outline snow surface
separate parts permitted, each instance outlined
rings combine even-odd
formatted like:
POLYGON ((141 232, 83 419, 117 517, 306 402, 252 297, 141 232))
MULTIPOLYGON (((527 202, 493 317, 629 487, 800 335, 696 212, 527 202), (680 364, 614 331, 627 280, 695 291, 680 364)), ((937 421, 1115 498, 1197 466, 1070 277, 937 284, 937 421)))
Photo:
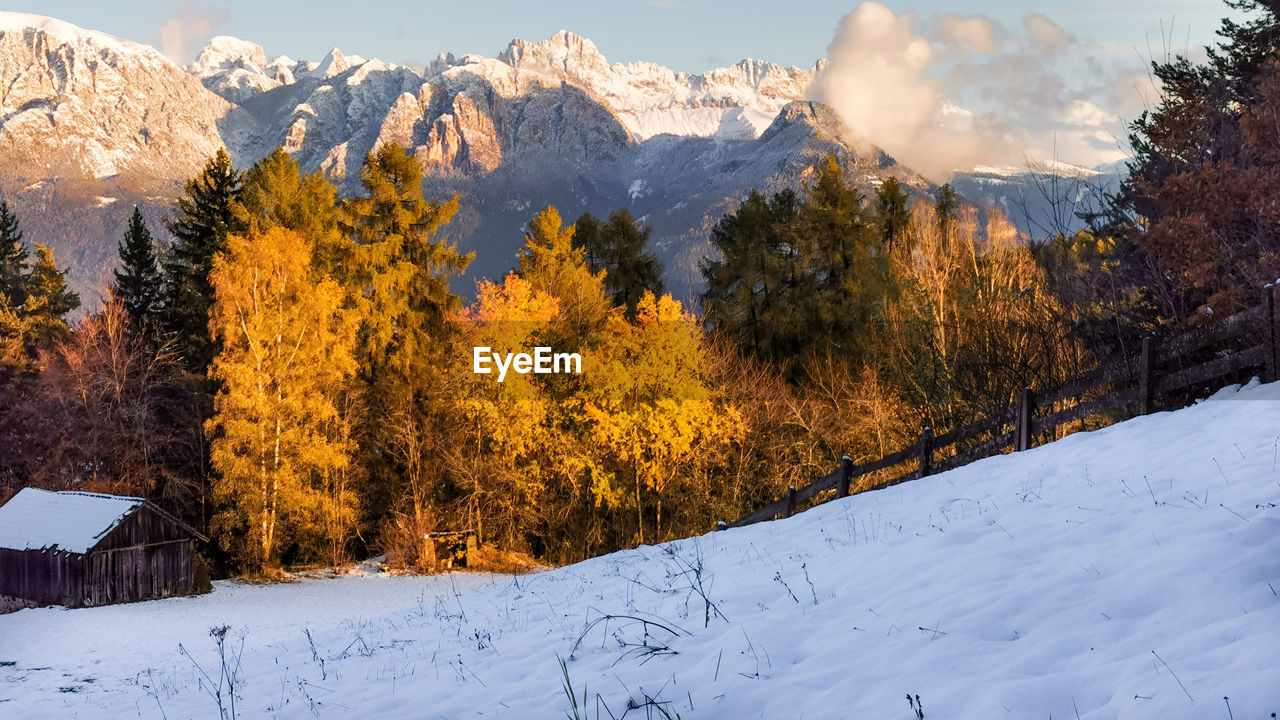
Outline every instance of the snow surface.
POLYGON ((79 492, 55 492, 25 487, 0 508, 0 548, 19 550, 55 549, 75 553, 86 553, 108 532, 145 501, 138 498, 79 492))
POLYGON ((47 16, 0 10, 0 32, 24 32, 29 29, 40 30, 61 41, 71 43, 87 43, 103 48, 126 52, 142 53, 156 57, 163 57, 159 52, 150 46, 126 40, 98 31, 88 30, 64 21, 47 16))
MULTIPOLYGON (((610 555, 533 576, 353 577, 268 586, 221 583, 207 596, 81 610, 35 609, 0 617, 0 715, 25 718, 206 718, 218 715, 192 659, 213 674, 219 666, 206 628, 228 622, 244 675, 236 707, 241 718, 556 718, 568 712, 557 656, 564 658, 576 693, 588 692, 584 717, 615 717, 653 697, 684 718, 914 718, 904 695, 919 695, 927 718, 986 720, 994 718, 1265 718, 1280 710, 1280 507, 1280 384, 1228 389, 1191 408, 1144 417, 1017 454, 993 458, 933 477, 819 506, 793 518, 610 555)), ((627 717, 659 717, 640 708, 627 717)))

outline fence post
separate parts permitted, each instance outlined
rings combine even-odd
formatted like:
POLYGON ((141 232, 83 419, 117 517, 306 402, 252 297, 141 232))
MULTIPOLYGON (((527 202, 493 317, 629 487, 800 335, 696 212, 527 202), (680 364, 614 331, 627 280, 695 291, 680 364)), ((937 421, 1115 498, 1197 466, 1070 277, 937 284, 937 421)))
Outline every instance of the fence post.
POLYGON ((1031 425, 1034 412, 1034 401, 1032 392, 1029 387, 1024 387, 1018 398, 1015 426, 1014 451, 1024 451, 1030 449, 1032 436, 1031 425))
POLYGON ((1140 361, 1139 390, 1139 414, 1144 415, 1150 414, 1154 410, 1155 390, 1155 343, 1152 337, 1148 336, 1143 338, 1140 361))
POLYGON ((852 458, 846 455, 841 458, 840 477, 836 495, 837 499, 849 496, 849 490, 851 481, 853 464, 852 458))
POLYGON ((1278 347, 1277 328, 1277 321, 1275 305, 1275 297, 1277 290, 1277 286, 1269 283, 1264 288, 1264 303, 1266 310, 1266 315, 1268 346, 1265 351, 1266 355, 1266 382, 1272 382, 1280 381, 1280 347, 1278 347))
POLYGON ((933 434, 932 428, 927 425, 922 428, 920 443, 919 464, 918 478, 923 478, 929 475, 931 472, 933 450, 932 446, 933 434))
POLYGON ((797 502, 797 491, 795 485, 790 485, 788 489, 785 517, 790 517, 795 514, 797 502))

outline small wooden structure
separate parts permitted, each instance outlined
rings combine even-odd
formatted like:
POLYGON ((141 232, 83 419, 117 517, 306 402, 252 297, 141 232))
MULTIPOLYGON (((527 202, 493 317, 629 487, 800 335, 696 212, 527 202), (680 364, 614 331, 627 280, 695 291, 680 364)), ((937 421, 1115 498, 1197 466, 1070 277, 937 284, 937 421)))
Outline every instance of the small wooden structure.
POLYGON ((461 567, 473 567, 477 545, 477 533, 473 530, 429 532, 423 536, 430 555, 430 566, 433 570, 450 569, 457 565, 461 567))
POLYGON ((207 542, 205 537, 145 499, 83 492, 53 492, 26 487, 0 508, 0 595, 24 605, 63 605, 69 607, 84 607, 198 593, 208 590, 207 572, 197 572, 203 565, 195 554, 195 539, 207 542))

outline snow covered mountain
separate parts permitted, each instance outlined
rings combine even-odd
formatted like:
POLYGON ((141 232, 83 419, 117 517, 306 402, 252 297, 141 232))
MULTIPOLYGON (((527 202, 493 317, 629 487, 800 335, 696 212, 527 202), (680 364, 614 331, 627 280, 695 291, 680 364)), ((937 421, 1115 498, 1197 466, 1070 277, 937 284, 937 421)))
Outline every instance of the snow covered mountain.
POLYGON ((178 178, 187 175, 222 144, 219 124, 227 118, 233 106, 206 91, 194 77, 150 47, 121 40, 46 17, 0 11, 0 76, 5 80, 0 95, 0 175, 32 182, 54 178, 103 179, 127 174, 147 178, 178 178))
POLYGON ((957 173, 951 183, 958 193, 980 206, 999 208, 1025 236, 1037 239, 1045 239, 1060 234, 1069 235, 1085 228, 1085 222, 1078 216, 1103 209, 1105 195, 1115 193, 1126 171, 1123 161, 1090 168, 1058 161, 1049 163, 1031 163, 1020 166, 979 166, 968 172, 957 173))
MULTIPOLYGON (((565 84, 583 90, 594 100, 606 106, 635 139, 644 140, 659 134, 710 136, 741 139, 758 137, 785 104, 802 98, 821 62, 809 71, 747 59, 735 65, 696 75, 676 72, 658 64, 643 62, 611 65, 590 40, 562 30, 545 42, 514 40, 496 57, 441 55, 419 74, 437 92, 485 85, 496 95, 507 98, 565 84)), ((269 60, 260 45, 224 36, 213 38, 190 69, 211 90, 233 102, 241 103, 255 95, 311 78, 330 78, 368 62, 371 70, 393 70, 394 66, 344 55, 335 48, 319 63, 296 61, 284 56, 269 60)), ((357 84, 369 80, 366 74, 357 79, 357 84)))
POLYGON ((0 190, 14 198, 32 241, 49 242, 72 269, 73 286, 91 298, 107 277, 121 225, 133 203, 143 200, 157 221, 182 185, 221 144, 242 168, 282 146, 308 171, 323 171, 347 194, 359 192, 358 171, 367 152, 390 141, 410 148, 423 166, 431 194, 463 194, 463 211, 450 230, 463 249, 480 251, 470 278, 500 274, 512 264, 523 226, 541 206, 555 203, 570 220, 585 210, 601 215, 623 206, 649 222, 668 267, 669 285, 687 298, 699 281, 695 267, 705 251, 705 227, 749 189, 794 186, 817 156, 837 153, 868 187, 890 173, 921 191, 929 184, 864 140, 847 137, 831 110, 803 99, 820 63, 807 71, 751 60, 693 76, 651 63, 610 64, 591 41, 563 30, 542 42, 513 41, 495 57, 442 55, 420 69, 331 52, 317 62, 269 56, 261 46, 232 37, 214 37, 189 67, 181 69, 153 49, 43 17, 0 12, 0 71, 15 78, 0 101, 0 190))
POLYGON ((218 580, 209 595, 84 609, 39 608, 0 616, 0 705, 10 718, 217 718, 218 706, 201 671, 217 675, 222 665, 208 629, 225 625, 236 680, 234 691, 239 717, 388 719, 425 716, 448 719, 573 717, 566 676, 583 717, 763 718, 767 720, 918 717, 960 720, 1075 718, 1086 720, 1194 718, 1260 720, 1280 711, 1275 656, 1280 639, 1280 473, 1276 463, 1280 384, 1228 388, 1189 409, 1158 413, 896 486, 832 501, 790 518, 612 554, 535 575, 394 576, 365 572, 268 586, 218 580))

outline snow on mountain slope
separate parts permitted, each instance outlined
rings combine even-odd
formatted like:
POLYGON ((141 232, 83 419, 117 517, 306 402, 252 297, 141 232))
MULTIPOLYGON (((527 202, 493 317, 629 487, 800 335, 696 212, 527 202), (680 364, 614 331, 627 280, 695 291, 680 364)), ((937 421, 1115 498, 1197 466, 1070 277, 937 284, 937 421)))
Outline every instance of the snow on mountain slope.
POLYGON ((207 627, 229 622, 244 674, 236 706, 241 717, 306 718, 554 718, 570 710, 557 657, 562 658, 586 718, 615 716, 651 700, 683 718, 913 718, 905 696, 919 697, 926 718, 988 720, 992 718, 1228 718, 1255 719, 1280 711, 1275 655, 1280 639, 1280 384, 1230 388, 1191 408, 1144 417, 1021 453, 993 458, 920 481, 825 504, 789 519, 614 554, 534 576, 431 578, 353 577, 257 587, 221 582, 209 596, 83 610, 29 609, 0 618, 0 709, 22 718, 209 717, 217 713, 192 660, 216 674, 218 665, 207 627))
POLYGON ((542 43, 515 40, 497 58, 521 73, 530 72, 570 83, 601 98, 640 141, 659 134, 755 138, 786 103, 803 98, 815 72, 747 59, 737 64, 696 75, 677 72, 649 61, 609 65, 592 41, 563 30, 542 43), (744 111, 749 112, 748 119, 739 120, 744 111))
POLYGON ((205 83, 210 90, 233 102, 240 103, 256 94, 295 82, 295 70, 300 70, 299 64, 284 56, 268 61, 264 50, 260 45, 228 36, 218 36, 211 39, 192 65, 188 69, 205 83))
MULTIPOLYGON (((443 86, 465 74, 506 98, 538 88, 554 88, 564 83, 581 90, 610 109, 638 141, 660 134, 747 139, 756 138, 786 103, 803 98, 819 65, 808 71, 747 59, 737 64, 696 75, 678 72, 654 63, 610 64, 590 40, 563 30, 544 41, 513 40, 495 59, 469 53, 462 56, 442 55, 421 73, 423 82, 443 86)), ((359 57, 346 58, 336 48, 318 64, 279 58, 270 62, 259 45, 222 35, 211 40, 191 69, 209 88, 233 102, 242 103, 257 95, 308 77, 331 78, 365 62, 359 57)))
POLYGON ((219 126, 230 109, 228 103, 206 91, 199 82, 154 49, 41 16, 0 11, 0 73, 5 85, 0 107, 0 174, 35 180, 60 177, 101 178, 124 174, 168 179, 187 176, 221 145, 219 126))
POLYGON ((788 105, 801 102, 815 72, 750 60, 700 74, 681 73, 653 63, 610 64, 590 40, 562 31, 539 43, 515 40, 496 57, 442 55, 421 70, 331 51, 317 62, 270 56, 256 43, 225 36, 214 37, 190 66, 182 69, 153 49, 36 15, 0 14, 0 70, 9 81, 0 109, 0 189, 16 204, 29 242, 46 242, 70 268, 70 282, 92 308, 115 262, 115 244, 128 214, 94 203, 96 197, 116 197, 121 209, 138 202, 163 209, 220 145, 228 148, 237 167, 245 168, 281 146, 308 172, 322 171, 347 195, 361 192, 357 171, 369 151, 389 141, 408 147, 423 166, 429 194, 464 196, 464 209, 452 227, 458 241, 482 258, 456 289, 467 294, 478 276, 506 272, 532 211, 551 203, 573 218, 584 211, 605 215, 622 206, 653 223, 653 239, 668 267, 668 288, 688 300, 702 280, 696 268, 707 251, 704 228, 751 188, 797 187, 806 163, 829 151, 848 159, 860 181, 878 181, 884 173, 863 171, 867 159, 883 168, 879 150, 856 138, 806 132, 807 124, 783 123, 795 131, 766 142, 761 139, 788 105), (648 183, 650 193, 629 193, 636 181, 648 183))

